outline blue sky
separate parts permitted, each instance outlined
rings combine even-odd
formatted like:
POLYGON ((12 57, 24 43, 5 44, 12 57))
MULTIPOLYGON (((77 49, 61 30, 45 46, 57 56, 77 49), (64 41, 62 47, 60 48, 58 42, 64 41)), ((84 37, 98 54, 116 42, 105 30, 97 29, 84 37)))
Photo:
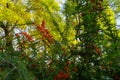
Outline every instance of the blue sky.
POLYGON ((60 6, 61 6, 62 9, 62 4, 65 3, 65 0, 55 0, 62 3, 60 6))

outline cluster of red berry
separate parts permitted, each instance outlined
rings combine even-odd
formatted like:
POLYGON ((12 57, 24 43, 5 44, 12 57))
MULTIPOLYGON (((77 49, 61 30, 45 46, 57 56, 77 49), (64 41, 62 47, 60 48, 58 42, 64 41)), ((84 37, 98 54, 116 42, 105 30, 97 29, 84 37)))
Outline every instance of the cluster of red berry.
POLYGON ((23 34, 28 40, 32 42, 33 40, 32 36, 26 32, 21 32, 21 34, 23 34))
POLYGON ((103 11, 104 8, 103 8, 102 4, 103 0, 90 0, 91 3, 95 5, 92 6, 92 11, 95 12, 103 11))
POLYGON ((95 50, 98 54, 99 55, 103 54, 102 53, 100 49, 95 45, 92 43, 89 44, 95 49, 95 50))
POLYGON ((53 37, 52 36, 48 30, 47 28, 46 30, 46 23, 44 19, 41 24, 42 25, 36 25, 36 29, 39 30, 40 33, 42 34, 43 38, 48 39, 46 40, 50 43, 53 43, 54 41, 53 37))
POLYGON ((54 78, 54 80, 64 80, 69 79, 70 75, 69 73, 65 73, 62 71, 60 71, 54 78))
POLYGON ((31 43, 33 40, 32 36, 26 32, 20 32, 22 33, 18 33, 14 34, 17 36, 15 37, 20 37, 20 34, 24 35, 31 43))
POLYGON ((73 67, 70 71, 70 67, 71 63, 70 61, 67 61, 64 68, 64 71, 60 71, 55 77, 54 75, 54 80, 66 80, 70 79, 71 71, 70 73, 71 70, 75 72, 78 72, 78 69, 75 67, 73 67))
MULTIPOLYGON (((89 11, 87 12, 81 12, 79 15, 84 17, 85 15, 93 13, 99 13, 104 10, 103 5, 102 4, 103 0, 90 0, 91 1, 89 1, 91 5, 92 3, 92 5, 89 11)), ((83 6, 83 8, 84 8, 84 7, 83 6)))
POLYGON ((56 76, 54 76, 54 80, 65 80, 70 78, 70 73, 69 73, 69 66, 71 63, 70 61, 67 61, 65 67, 64 67, 64 72, 62 71, 59 72, 56 76), (65 72, 67 72, 65 73, 65 72))

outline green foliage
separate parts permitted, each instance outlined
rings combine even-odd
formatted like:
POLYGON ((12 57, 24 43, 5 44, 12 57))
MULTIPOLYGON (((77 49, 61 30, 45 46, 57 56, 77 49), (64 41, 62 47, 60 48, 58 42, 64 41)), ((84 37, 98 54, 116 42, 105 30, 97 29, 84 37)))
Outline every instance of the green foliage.
POLYGON ((110 1, 106 0, 66 0, 62 10, 60 10, 60 4, 54 0, 8 0, 2 0, 0 3, 0 61, 0 80, 58 80, 98 80, 96 79, 105 80, 120 80, 120 69, 119 71, 120 63, 119 64, 120 56, 120 43, 119 45, 120 37, 120 31, 116 27, 115 14, 109 5, 110 1))

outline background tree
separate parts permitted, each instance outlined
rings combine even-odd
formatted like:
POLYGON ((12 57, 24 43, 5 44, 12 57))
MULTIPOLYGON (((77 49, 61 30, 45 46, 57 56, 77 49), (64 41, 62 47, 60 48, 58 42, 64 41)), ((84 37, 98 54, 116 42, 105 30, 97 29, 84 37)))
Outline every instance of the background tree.
MULTIPOLYGON (((40 32, 35 29, 39 27, 40 26, 42 26, 47 29, 44 30, 50 29, 50 31, 58 28, 53 27, 55 22, 57 23, 57 15, 60 19, 60 17, 58 13, 59 12, 59 8, 58 3, 53 0, 48 1, 46 0, 43 1, 39 0, 35 1, 31 0, 24 0, 26 1, 18 0, 12 0, 10 1, 4 0, 0 2, 0 18, 1 38, 0 42, 1 46, 0 61, 1 62, 0 67, 0 78, 4 80, 19 80, 23 79, 25 80, 42 79, 42 76, 44 79, 46 75, 45 74, 47 73, 41 74, 42 71, 44 71, 46 65, 45 61, 47 60, 42 60, 41 63, 39 64, 39 62, 35 60, 39 59, 36 57, 44 57, 45 54, 41 54, 47 52, 45 47, 47 38, 43 38, 46 37, 46 36, 39 33, 40 32), (56 22, 54 19, 54 22, 52 18, 56 18, 56 22), (40 64, 42 64, 44 65, 41 65, 42 68, 40 68, 40 64), (45 25, 50 25, 48 26, 45 25), (53 28, 50 27, 52 26, 53 28), (35 72, 38 71, 37 73, 35 72), (46 24, 45 22, 46 20, 46 24)), ((54 32, 52 33, 56 35, 56 33, 54 32)), ((60 36, 56 36, 56 38, 58 37, 60 36)))
POLYGON ((0 2, 0 28, 1 32, 0 37, 1 38, 0 43, 0 79, 3 80, 22 80, 20 79, 29 80, 68 80, 92 80, 96 79, 107 80, 112 79, 116 80, 119 79, 119 54, 120 56, 119 47, 119 31, 116 27, 115 18, 115 14, 112 10, 110 6, 111 2, 107 0, 66 0, 61 13, 59 3, 54 0, 15 0, 7 1, 9 0, 4 0, 0 2))
MULTIPOLYGON (((79 78, 82 79, 91 79, 98 78, 102 79, 113 78, 114 74, 111 74, 112 70, 111 68, 105 70, 110 74, 103 73, 105 72, 101 70, 98 68, 101 67, 103 65, 107 67, 111 67, 108 65, 111 61, 110 59, 110 55, 112 55, 111 58, 113 58, 113 54, 115 55, 119 55, 119 47, 115 45, 117 44, 119 40, 118 33, 119 31, 116 29, 115 24, 114 13, 110 8, 109 4, 107 0, 86 0, 67 0, 64 7, 64 13, 66 17, 66 25, 70 27, 69 25, 73 25, 76 31, 76 39, 78 42, 78 44, 73 46, 75 46, 75 47, 71 49, 71 54, 75 56, 76 55, 80 56, 80 63, 78 64, 80 73, 79 74, 79 78), (73 24, 74 20, 76 24, 74 26, 73 24), (94 73, 96 74, 96 72, 98 72, 97 74, 98 75, 93 75, 94 73), (105 58, 109 57, 109 59, 107 59, 105 58), (70 22, 71 19, 71 24, 70 22), (106 55, 107 57, 105 57, 106 55), (93 74, 91 75, 89 74, 93 74), (109 70, 111 71, 108 71, 109 70), (90 76, 87 76, 88 75, 90 76)), ((120 71, 117 71, 118 64, 116 68, 116 69, 114 68, 115 73, 120 71)), ((117 57, 114 56, 115 59, 117 59, 117 57)), ((117 64, 119 63, 115 63, 117 64)))

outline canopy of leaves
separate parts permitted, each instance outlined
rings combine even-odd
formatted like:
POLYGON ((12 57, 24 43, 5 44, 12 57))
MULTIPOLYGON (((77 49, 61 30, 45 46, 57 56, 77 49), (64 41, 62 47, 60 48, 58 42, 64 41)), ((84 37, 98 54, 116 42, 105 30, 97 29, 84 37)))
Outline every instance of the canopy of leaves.
POLYGON ((116 0, 113 1, 109 0, 66 0, 64 4, 62 9, 60 9, 60 5, 59 1, 53 0, 2 0, 0 3, 0 80, 58 80, 98 80, 96 79, 105 80, 119 80, 120 72, 119 67, 120 67, 119 63, 120 49, 120 31, 116 27, 116 22, 115 15, 120 12, 118 6, 110 7, 111 4, 117 5, 120 2, 116 0))

